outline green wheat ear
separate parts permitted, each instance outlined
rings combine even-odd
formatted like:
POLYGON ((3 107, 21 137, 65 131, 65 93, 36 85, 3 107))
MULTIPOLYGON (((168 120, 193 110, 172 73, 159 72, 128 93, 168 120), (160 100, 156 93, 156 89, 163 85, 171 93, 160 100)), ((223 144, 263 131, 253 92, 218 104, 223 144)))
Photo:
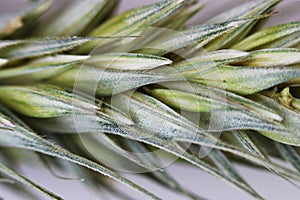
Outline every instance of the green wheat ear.
POLYGON ((48 18, 40 18, 55 2, 50 0, 29 1, 23 11, 1 15, 0 24, 0 182, 32 197, 32 189, 51 199, 64 199, 48 189, 46 183, 43 187, 17 172, 20 164, 37 160, 27 156, 28 151, 38 154, 48 170, 58 166, 63 170, 68 171, 81 179, 92 189, 104 188, 123 199, 128 198, 111 184, 110 179, 124 184, 151 199, 162 199, 162 195, 125 178, 116 168, 127 166, 126 170, 146 172, 139 175, 149 177, 163 187, 182 194, 191 199, 205 199, 184 188, 182 182, 175 180, 172 174, 161 168, 161 160, 173 156, 185 163, 199 168, 249 194, 255 199, 265 199, 242 176, 234 167, 233 162, 242 162, 250 167, 260 167, 294 184, 300 180, 300 100, 298 95, 300 80, 300 21, 260 28, 265 19, 271 17, 274 9, 281 0, 255 0, 237 6, 220 14, 201 24, 191 26, 187 23, 192 17, 205 8, 205 4, 194 0, 167 0, 129 10, 115 17, 113 11, 120 1, 114 0, 95 0, 75 1, 48 18), (100 159, 96 156, 107 158, 111 165, 100 159), (147 153, 157 149, 159 154, 147 153), (286 167, 285 163, 289 163, 293 168, 286 167), (99 51, 91 53, 96 46, 99 51), (274 158, 284 162, 273 162, 274 158))

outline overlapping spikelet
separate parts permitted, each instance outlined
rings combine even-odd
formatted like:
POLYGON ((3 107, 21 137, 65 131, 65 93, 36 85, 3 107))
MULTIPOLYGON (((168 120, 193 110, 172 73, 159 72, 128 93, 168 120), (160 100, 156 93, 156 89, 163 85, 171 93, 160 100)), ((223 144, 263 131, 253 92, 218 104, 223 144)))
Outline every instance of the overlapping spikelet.
MULTIPOLYGON (((36 189, 52 199, 63 199, 14 171, 27 155, 27 150, 40 154, 44 161, 52 166, 66 166, 92 186, 101 186, 118 193, 102 174, 126 185, 153 199, 159 199, 160 194, 155 194, 125 178, 113 169, 91 157, 76 135, 86 139, 85 146, 93 146, 93 154, 100 154, 104 152, 113 159, 119 158, 137 169, 149 171, 154 180, 193 199, 203 199, 183 188, 168 172, 159 170, 159 159, 153 154, 133 154, 129 152, 145 152, 154 147, 176 156, 190 164, 194 165, 250 194, 254 199, 263 199, 234 168, 232 161, 242 161, 252 166, 260 166, 289 181, 300 181, 300 100, 295 95, 300 83, 300 21, 281 24, 258 30, 256 25, 266 18, 272 17, 272 12, 280 0, 260 0, 250 1, 223 13, 200 25, 190 26, 185 23, 205 6, 197 1, 168 0, 132 9, 114 17, 110 15, 118 0, 94 0, 76 1, 46 22, 36 23, 51 5, 51 0, 30 1, 27 7, 21 12, 1 16, 0 21, 0 174, 4 182, 14 181, 36 189), (271 160, 275 157, 292 164, 294 170, 271 160), (198 156, 200 148, 211 152, 204 158, 198 156), (64 159, 85 168, 76 168, 72 165, 65 165, 64 159), (220 138, 211 133, 222 132, 220 138), (89 53, 97 47, 96 53, 89 53), (15 147, 22 150, 16 152, 15 147)), ((24 191, 21 186, 17 191, 24 191)))

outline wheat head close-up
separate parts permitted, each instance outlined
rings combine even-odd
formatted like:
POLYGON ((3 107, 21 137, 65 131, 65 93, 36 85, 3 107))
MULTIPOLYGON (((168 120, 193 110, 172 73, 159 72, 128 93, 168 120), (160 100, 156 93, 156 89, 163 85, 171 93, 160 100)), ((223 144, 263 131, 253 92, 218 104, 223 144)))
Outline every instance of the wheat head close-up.
POLYGON ((296 0, 133 0, 0 0, 0 200, 45 200, 50 199, 83 200, 131 200, 138 199, 189 200, 228 200, 264 200, 300 200, 300 1, 296 0))

